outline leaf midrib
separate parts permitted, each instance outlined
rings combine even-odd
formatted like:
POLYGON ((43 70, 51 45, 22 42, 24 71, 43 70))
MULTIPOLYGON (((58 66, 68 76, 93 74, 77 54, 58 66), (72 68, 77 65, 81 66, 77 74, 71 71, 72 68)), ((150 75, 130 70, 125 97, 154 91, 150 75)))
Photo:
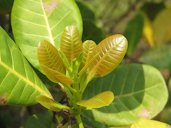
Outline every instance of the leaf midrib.
POLYGON ((132 96, 137 94, 142 93, 150 89, 158 87, 161 83, 158 83, 157 85, 147 88, 143 90, 140 90, 138 91, 125 94, 121 94, 117 96, 115 96, 115 100, 118 99, 127 97, 132 96))
POLYGON ((42 95, 44 95, 50 98, 52 98, 51 95, 50 95, 45 91, 39 87, 39 86, 35 84, 31 81, 27 79, 17 72, 7 65, 1 61, 0 60, 0 65, 2 65, 2 67, 3 67, 11 73, 13 74, 24 81, 26 83, 28 83, 26 84, 30 86, 37 91, 42 95))
POLYGON ((54 43, 53 35, 50 28, 50 23, 49 25, 48 19, 46 13, 44 9, 43 2, 44 1, 40 0, 42 10, 44 19, 45 19, 45 22, 47 26, 47 30, 49 34, 50 43, 52 43, 55 47, 55 41, 54 43))

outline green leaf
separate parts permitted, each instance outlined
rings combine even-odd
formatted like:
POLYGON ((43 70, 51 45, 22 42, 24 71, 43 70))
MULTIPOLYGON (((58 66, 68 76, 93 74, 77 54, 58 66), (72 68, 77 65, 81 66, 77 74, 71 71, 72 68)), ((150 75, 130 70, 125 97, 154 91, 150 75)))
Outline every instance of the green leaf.
POLYGON ((98 26, 97 26, 94 12, 85 4, 84 5, 85 0, 84 2, 78 1, 77 2, 77 3, 81 13, 83 21, 83 32, 82 39, 83 41, 88 40, 92 40, 96 42, 97 43, 98 43, 105 38, 105 35, 102 29, 98 26))
POLYGON ((158 121, 143 119, 141 119, 139 120, 132 125, 131 128, 171 128, 171 126, 168 125, 164 123, 158 121))
POLYGON ((58 83, 59 82, 64 84, 69 85, 73 83, 73 80, 72 79, 57 71, 50 68, 45 65, 41 65, 42 68, 47 77, 53 82, 58 83))
POLYGON ((74 25, 79 29, 80 35, 82 32, 82 22, 79 10, 74 0, 15 0, 14 3, 12 11, 12 27, 14 35, 16 42, 19 46, 23 53, 26 57, 35 67, 39 69, 40 68, 37 57, 37 47, 39 42, 43 40, 47 40, 58 48, 59 48, 61 35, 64 30, 65 27, 69 25, 74 25))
POLYGON ((88 40, 92 40, 96 42, 97 44, 102 40, 105 38, 105 33, 104 35, 103 29, 97 26, 95 22, 94 24, 94 22, 89 20, 84 20, 83 18, 83 31, 82 40, 85 40, 83 41, 88 40))
MULTIPOLYGON (((95 15, 93 11, 87 6, 85 6, 87 5, 83 3, 85 2, 80 1, 76 1, 76 2, 78 6, 83 20, 88 20, 95 21, 95 15)), ((84 24, 83 23, 83 25, 84 25, 84 24)), ((89 28, 90 28, 90 27, 89 26, 89 28)), ((84 29, 83 30, 84 32, 84 29)))
POLYGON ((77 103, 79 105, 86 108, 86 109, 99 108, 110 105, 114 99, 114 97, 113 92, 109 91, 105 91, 105 92, 100 93, 93 97, 89 99, 85 100, 83 100, 77 103))
POLYGON ((69 107, 56 102, 52 99, 42 95, 40 96, 38 96, 36 100, 37 100, 38 104, 39 103, 46 108, 53 111, 60 111, 61 109, 65 109, 69 110, 70 108, 69 107))
POLYGON ((146 65, 132 64, 128 64, 130 65, 122 65, 120 66, 111 73, 108 75, 102 78, 97 78, 93 80, 85 90, 83 98, 87 99, 101 92, 108 90, 112 91, 115 95, 115 99, 109 106, 98 109, 93 109, 90 111, 85 111, 85 116, 88 115, 87 118, 94 119, 107 125, 112 126, 120 126, 129 125, 136 121, 139 118, 152 118, 158 114, 164 107, 167 101, 168 97, 168 91, 164 80, 160 72, 156 69, 150 66, 146 65))
POLYGON ((0 14, 5 14, 10 12, 12 8, 13 2, 15 0, 1 0, 0 3, 0 14))
POLYGON ((150 50, 150 51, 145 52, 140 58, 139 60, 144 63, 152 65, 159 69, 171 69, 171 59, 168 58, 171 58, 171 47, 167 45, 162 45, 158 47, 154 47, 156 48, 150 50))
POLYGON ((124 34, 127 39, 129 43, 127 53, 129 54, 133 53, 136 48, 136 47, 140 40, 142 35, 144 22, 144 18, 142 13, 138 13, 131 21, 130 20, 127 26, 124 34))
POLYGON ((84 69, 88 67, 89 69, 90 67, 90 71, 89 73, 90 75, 94 74, 96 75, 103 76, 107 74, 117 67, 118 65, 122 60, 125 55, 127 48, 127 41, 125 37, 119 34, 117 34, 109 37, 100 42, 96 48, 93 53, 94 55, 90 61, 86 64, 85 63, 84 69))
POLYGON ((156 17, 153 23, 154 33, 154 37, 156 42, 159 43, 164 43, 171 40, 171 28, 170 24, 171 20, 170 18, 167 18, 171 16, 171 8, 167 8, 163 10, 156 16, 156 17))
POLYGON ((55 70, 62 73, 65 73, 65 68, 61 58, 60 57, 60 56, 56 48, 51 44, 47 41, 43 41, 39 44, 38 49, 38 57, 40 65, 44 65, 51 69, 55 70))
POLYGON ((90 118, 86 118, 86 115, 85 118, 83 113, 81 116, 81 118, 84 124, 86 124, 87 127, 90 128, 88 127, 93 128, 107 128, 109 127, 105 126, 105 124, 97 122, 98 121, 93 120, 90 118))
POLYGON ((82 50, 82 43, 81 38, 79 32, 75 26, 67 26, 64 31, 61 38, 61 43, 60 47, 61 51, 65 54, 68 59, 68 60, 72 60, 76 58, 81 54, 82 50))
POLYGON ((40 80, 35 73, 27 61, 23 56, 20 51, 16 46, 15 44, 5 32, 1 27, 0 29, 0 43, 1 41, 0 50, 0 72, 1 70, 0 77, 0 97, 2 97, 4 101, 10 104, 22 104, 27 105, 32 104, 36 102, 36 97, 40 95, 43 95, 47 97, 52 98, 51 94, 49 92, 45 86, 40 80))
POLYGON ((93 55, 93 53, 96 47, 96 43, 94 41, 90 40, 86 40, 83 44, 83 65, 84 65, 90 61, 93 55))
POLYGON ((53 127, 52 127, 53 121, 53 113, 49 111, 47 111, 45 112, 32 115, 34 116, 29 117, 25 124, 24 128, 36 128, 34 127, 38 128, 55 128, 53 127))
MULTIPOLYGON (((161 112, 160 117, 160 121, 167 123, 171 125, 171 119, 170 121, 171 117, 171 107, 169 106, 170 107, 166 108, 161 112)), ((170 104, 169 103, 169 105, 170 105, 170 104)))

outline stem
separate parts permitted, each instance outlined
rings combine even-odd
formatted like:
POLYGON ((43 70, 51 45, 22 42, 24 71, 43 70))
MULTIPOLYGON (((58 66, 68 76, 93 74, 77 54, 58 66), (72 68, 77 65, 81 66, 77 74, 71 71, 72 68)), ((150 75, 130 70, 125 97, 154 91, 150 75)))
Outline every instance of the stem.
POLYGON ((80 115, 76 115, 76 118, 79 128, 84 128, 83 122, 82 121, 80 115))

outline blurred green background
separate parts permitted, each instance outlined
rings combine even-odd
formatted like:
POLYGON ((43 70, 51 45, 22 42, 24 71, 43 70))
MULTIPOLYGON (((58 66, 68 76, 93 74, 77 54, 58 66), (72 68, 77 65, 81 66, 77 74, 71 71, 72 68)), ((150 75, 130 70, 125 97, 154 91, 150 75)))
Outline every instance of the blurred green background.
MULTIPOLYGON (((123 63, 132 63, 132 62, 149 64, 159 69, 163 75, 168 86, 169 91, 171 95, 171 0, 76 0, 80 10, 83 20, 83 32, 82 39, 85 40, 89 39, 93 40, 98 43, 107 36, 113 34, 120 33, 124 35, 128 39, 129 45, 127 53, 123 63)), ((53 123, 53 113, 48 111, 44 109, 38 105, 33 106, 25 107, 13 106, 0 106, 0 128, 24 128, 22 127, 30 128, 34 127, 28 122, 35 122, 31 124, 36 124, 42 128, 48 128, 52 127, 53 123)), ((0 24, 13 38, 10 22, 10 15, 13 3, 13 0, 0 0, 0 24)), ((167 105, 165 108, 155 119, 171 124, 171 97, 170 97, 167 105)), ((49 86, 49 82, 43 81, 49 86)), ((38 76, 42 77, 41 74, 38 76)))

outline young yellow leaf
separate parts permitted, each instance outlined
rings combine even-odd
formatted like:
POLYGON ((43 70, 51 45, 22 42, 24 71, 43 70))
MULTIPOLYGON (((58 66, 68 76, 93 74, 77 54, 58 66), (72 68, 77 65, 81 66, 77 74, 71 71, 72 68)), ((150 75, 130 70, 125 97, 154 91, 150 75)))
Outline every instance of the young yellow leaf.
POLYGON ((93 53, 96 47, 96 43, 95 42, 91 40, 88 40, 84 42, 83 45, 83 65, 84 65, 90 61, 93 56, 93 53))
POLYGON ((131 128, 171 128, 171 126, 168 125, 164 123, 158 121, 143 119, 141 119, 139 120, 132 125, 131 128))
POLYGON ((103 76, 107 74, 112 71, 112 70, 118 66, 118 65, 122 60, 125 55, 127 48, 128 44, 126 39, 123 35, 117 34, 109 37, 100 42, 100 43, 96 48, 93 53, 92 61, 91 59, 90 62, 92 63, 88 63, 88 66, 91 70, 90 75, 93 74, 100 75, 98 76, 103 76))
POLYGON ((49 68, 53 70, 55 70, 62 73, 65 73, 65 69, 62 59, 61 59, 59 54, 57 50, 52 44, 47 41, 44 41, 40 42, 40 43, 38 47, 38 57, 40 65, 40 66, 43 65, 44 65, 49 68))
POLYGON ((104 91, 106 92, 103 92, 87 100, 83 100, 77 103, 79 105, 88 109, 99 108, 110 105, 114 99, 114 97, 113 92, 109 91, 104 91))
POLYGON ((73 82, 73 80, 61 73, 48 67, 44 65, 41 65, 41 67, 45 73, 48 78, 52 81, 56 83, 58 83, 59 82, 67 85, 71 85, 73 82))
POLYGON ((144 23, 143 34, 146 39, 148 43, 151 47, 154 47, 155 43, 154 39, 154 35, 153 28, 151 22, 146 15, 145 17, 144 15, 144 23))
POLYGON ((69 110, 70 108, 69 107, 56 102, 52 99, 45 96, 41 96, 43 95, 37 97, 37 102, 39 103, 46 108, 53 111, 60 111, 61 109, 65 109, 69 110))
POLYGON ((61 42, 60 47, 61 51, 65 54, 68 59, 68 60, 72 60, 78 57, 82 51, 82 43, 79 32, 75 26, 67 26, 64 31, 61 38, 61 42))

